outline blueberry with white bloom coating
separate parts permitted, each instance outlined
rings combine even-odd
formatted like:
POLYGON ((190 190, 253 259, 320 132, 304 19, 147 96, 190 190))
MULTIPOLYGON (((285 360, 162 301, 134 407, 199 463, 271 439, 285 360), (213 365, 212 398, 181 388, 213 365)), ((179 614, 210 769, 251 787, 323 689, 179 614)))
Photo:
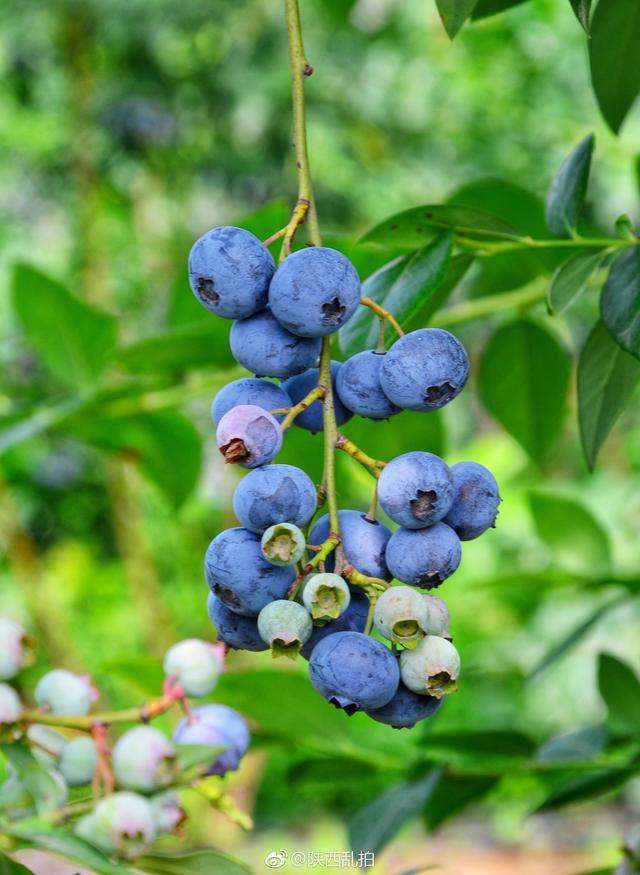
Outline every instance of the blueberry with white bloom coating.
POLYGON ((256 468, 272 460, 282 448, 282 431, 278 422, 268 411, 254 405, 239 405, 228 411, 221 419, 217 426, 216 435, 217 445, 228 464, 238 464, 244 468, 256 468))
POLYGON ((209 593, 207 601, 208 614, 217 632, 218 640, 233 649, 244 650, 256 652, 267 650, 268 646, 261 638, 258 631, 256 617, 242 616, 228 609, 213 593, 209 593))
POLYGON ((114 773, 119 784, 123 788, 148 792, 170 783, 176 774, 175 749, 166 736, 158 730, 149 726, 138 726, 124 733, 118 740, 113 748, 112 759, 114 773))
POLYGON ((31 661, 32 655, 29 639, 23 627, 18 623, 6 617, 0 617, 0 680, 7 680, 15 677, 21 669, 31 661))
POLYGON ((12 724, 17 722, 20 716, 22 709, 21 703, 17 693, 12 687, 5 683, 0 683, 0 725, 5 724, 12 724))
POLYGON ((351 411, 360 416, 374 420, 385 420, 400 412, 400 408, 393 404, 384 393, 380 381, 380 370, 385 354, 376 352, 372 350, 366 350, 353 356, 345 361, 338 373, 336 381, 336 389, 341 402, 351 411))
POLYGON ((54 669, 43 676, 36 686, 34 696, 39 706, 54 714, 83 716, 87 714, 92 704, 98 697, 97 691, 91 685, 90 678, 86 675, 76 675, 64 669, 54 669))
MULTIPOLYGON (((256 378, 242 378, 233 381, 224 386, 215 396, 211 406, 211 415, 214 425, 217 426, 224 414, 234 407, 241 405, 254 405, 270 412, 279 409, 285 409, 291 406, 291 400, 281 387, 267 380, 256 378)), ((276 418, 281 421, 285 414, 277 414, 276 418)))
POLYGON ((289 523, 280 523, 272 526, 263 533, 261 540, 261 546, 262 552, 267 561, 276 566, 294 566, 304 555, 306 543, 304 533, 296 526, 289 523))
POLYGON ((211 541, 205 556, 205 576, 210 589, 228 609, 245 616, 257 616, 264 606, 275 599, 284 598, 296 575, 295 569, 288 567, 277 567, 268 562, 262 554, 260 537, 244 528, 237 527, 223 531, 211 541))
POLYGON ((313 626, 308 611, 301 604, 285 599, 272 601, 262 609, 257 620, 259 632, 264 641, 270 645, 274 657, 286 656, 294 659, 313 632, 313 626))
POLYGON ((407 688, 401 680, 396 693, 389 703, 378 709, 367 712, 368 716, 377 721, 397 729, 414 727, 416 723, 430 717, 438 711, 443 702, 443 698, 439 699, 433 696, 416 694, 407 688))
POLYGON ((349 715, 359 710, 371 710, 381 707, 389 702, 397 690, 399 682, 399 671, 397 659, 384 645, 365 634, 354 632, 339 632, 325 638, 316 645, 309 661, 310 678, 315 689, 336 707, 342 709, 349 715))
POLYGON ((338 618, 314 627, 310 638, 300 651, 301 656, 308 660, 317 644, 325 638, 338 632, 350 631, 357 632, 363 632, 365 628, 369 609, 369 599, 361 591, 352 591, 350 595, 350 603, 348 607, 338 618))
POLYGON ((469 372, 469 363, 465 349, 455 336, 442 329, 427 328, 414 331, 398 339, 386 354, 380 370, 380 379, 383 391, 390 401, 401 408, 424 412, 438 409, 453 400, 465 386, 469 372))
POLYGON ((441 598, 435 595, 429 594, 421 594, 427 605, 428 613, 427 633, 446 638, 450 638, 450 633, 449 629, 450 623, 450 614, 447 606, 441 598))
POLYGON ((225 747, 224 751, 217 753, 206 774, 223 776, 226 772, 236 770, 250 743, 250 735, 247 725, 238 712, 227 706, 216 704, 208 704, 193 709, 190 719, 184 718, 176 728, 172 737, 176 744, 187 744, 208 745, 214 747, 225 747))
MULTIPOLYGON (((309 369, 302 373, 285 381, 283 387, 294 405, 300 402, 314 389, 319 385, 319 369, 314 367, 309 369)), ((297 415, 293 423, 299 427, 312 432, 322 432, 324 428, 323 415, 323 404, 322 400, 316 400, 308 408, 297 415)), ((342 367, 340 362, 332 361, 331 366, 333 393, 334 410, 337 426, 342 425, 351 419, 353 414, 341 401, 336 389, 337 378, 342 367)))
MULTIPOLYGON (((385 560, 385 551, 391 535, 390 530, 383 524, 356 510, 339 510, 339 517, 342 546, 347 562, 364 575, 390 581, 392 576, 385 560)), ((315 522, 309 534, 309 543, 320 546, 329 536, 329 516, 325 515, 315 522)), ((330 554, 325 562, 326 571, 334 571, 334 555, 330 554)))
POLYGON ((336 619, 349 608, 351 597, 349 587, 345 580, 337 574, 327 572, 310 575, 305 582, 302 596, 304 605, 314 620, 323 619, 336 619))
POLYGON ((356 270, 347 257, 333 249, 321 245, 299 250, 288 256, 277 268, 269 289, 269 303, 274 315, 288 330, 301 337, 318 338, 335 332, 353 315, 360 301, 360 280, 356 270))
POLYGON ((98 758, 96 745, 93 739, 87 736, 78 736, 67 741, 62 752, 58 767, 63 777, 69 786, 80 786, 90 783, 96 770, 98 758))
POLYGON ((408 648, 414 648, 427 632, 428 618, 428 609, 423 597, 420 593, 408 586, 394 586, 383 592, 377 599, 374 608, 374 625, 381 634, 390 641, 408 648))
POLYGON ((202 305, 220 317, 235 319, 248 317, 265 306, 267 302, 269 285, 275 270, 274 260, 267 248, 252 234, 244 229, 224 225, 210 230, 195 242, 189 256, 189 280, 194 293, 202 305))
POLYGON ((433 453, 417 451, 412 451, 394 458, 383 468, 378 481, 378 497, 380 505, 387 515, 405 528, 417 529, 432 525, 442 519, 451 507, 454 494, 453 478, 450 470, 444 461, 433 453))
POLYGON ((248 318, 234 322, 230 334, 230 344, 232 353, 236 361, 252 373, 264 377, 277 377, 283 379, 302 373, 317 362, 321 347, 321 340, 299 337, 286 330, 275 317, 268 307, 248 318))
POLYGON ((187 639, 173 645, 165 655, 163 665, 164 671, 167 676, 174 675, 186 695, 193 697, 202 697, 212 692, 224 667, 224 661, 220 649, 209 643, 198 639, 187 639))
POLYGON ((156 836, 156 830, 150 801, 138 794, 124 791, 110 794, 99 800, 91 813, 83 817, 75 824, 74 833, 107 854, 128 859, 134 859, 140 855, 156 836))
POLYGON ((442 582, 453 574, 460 564, 461 556, 461 547, 459 539, 453 530, 444 523, 440 522, 428 528, 413 530, 400 528, 390 537, 386 550, 386 562, 393 577, 405 583, 424 589, 432 589, 438 587, 442 582))
POLYGON ((311 519, 317 508, 317 491, 311 479, 301 468, 290 465, 276 463, 250 471, 240 482, 236 488, 233 499, 234 512, 242 526, 254 532, 261 533, 271 526, 280 523, 290 523, 299 527, 305 526, 311 519))
POLYGON ((498 485, 492 473, 479 463, 468 461, 455 464, 452 468, 454 495, 452 505, 445 518, 445 522, 454 530, 462 541, 475 539, 495 524, 499 505, 501 500, 498 485))
POLYGON ((414 650, 404 650, 400 656, 400 670, 403 683, 416 694, 426 694, 439 699, 445 695, 458 691, 457 680, 460 673, 460 657, 457 650, 449 640, 433 635, 427 635, 414 650))

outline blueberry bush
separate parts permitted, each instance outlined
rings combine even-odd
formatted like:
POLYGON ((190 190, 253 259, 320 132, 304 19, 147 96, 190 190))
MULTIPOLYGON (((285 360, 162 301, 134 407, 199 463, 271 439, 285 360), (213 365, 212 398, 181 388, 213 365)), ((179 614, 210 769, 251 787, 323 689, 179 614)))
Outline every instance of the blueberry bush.
POLYGON ((380 852, 417 816, 431 833, 480 813, 500 840, 513 841, 527 822, 613 812, 616 834, 592 860, 602 874, 636 872, 640 696, 637 608, 638 384, 640 380, 640 251, 630 149, 612 135, 634 126, 640 19, 631 0, 557 3, 434 0, 426 30, 417 4, 355 2, 210 4, 126 4, 64 0, 59 10, 9 2, 9 36, 0 55, 10 85, 0 111, 11 117, 10 156, 29 183, 24 191, 0 168, 18 233, 7 232, 2 268, 8 328, 0 346, 0 575, 0 864, 21 873, 24 849, 45 849, 101 873, 249 873, 241 847, 259 868, 265 856, 232 836, 256 823, 259 830, 301 828, 327 813, 341 821, 352 851, 380 852), (429 33, 428 58, 416 33, 429 33), (289 159, 291 95, 294 161, 289 159), (592 92, 584 60, 586 31, 592 92))

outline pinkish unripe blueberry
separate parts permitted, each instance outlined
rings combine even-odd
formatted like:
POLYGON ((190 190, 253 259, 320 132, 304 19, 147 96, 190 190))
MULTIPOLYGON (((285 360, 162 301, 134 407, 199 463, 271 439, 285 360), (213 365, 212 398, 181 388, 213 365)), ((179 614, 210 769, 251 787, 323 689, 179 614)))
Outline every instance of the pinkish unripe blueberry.
POLYGON ((394 643, 413 649, 426 634, 428 621, 428 609, 421 594, 409 586, 393 586, 385 591, 378 597, 374 609, 374 625, 383 636, 394 643))
POLYGON ((87 736, 79 736, 69 740, 64 746, 58 767, 63 777, 69 786, 81 786, 88 783, 92 780, 97 764, 98 757, 96 745, 93 739, 87 736))
POLYGON ((169 790, 152 797, 149 801, 151 805, 156 830, 158 834, 173 834, 180 825, 187 818, 178 793, 172 790, 169 790))
POLYGON ((437 596, 429 594, 423 594, 422 597, 427 604, 428 614, 427 633, 436 636, 451 639, 449 628, 450 624, 450 614, 447 606, 443 600, 437 596))
POLYGON ((110 855, 130 859, 138 857, 153 840, 157 834, 151 804, 146 798, 135 793, 127 792, 118 792, 109 795, 99 801, 92 812, 79 820, 74 829, 75 834, 110 855))
POLYGON ((21 669, 32 661, 32 650, 30 640, 22 626, 11 619, 0 617, 0 680, 7 680, 15 677, 21 669))
POLYGON ((313 630, 312 622, 308 612, 303 606, 295 602, 283 599, 271 602, 262 609, 257 620, 259 633, 264 641, 270 645, 274 657, 285 656, 295 658, 299 652, 301 647, 309 638, 313 630))
POLYGON ((272 460, 282 447, 282 433, 279 423, 271 413, 255 405, 238 405, 230 410, 221 418, 216 431, 217 444, 227 463, 240 465, 245 468, 256 468, 272 460))
POLYGON ((127 789, 148 792, 169 784, 175 775, 175 749, 166 736, 157 729, 147 726, 139 726, 124 733, 118 740, 113 749, 112 758, 114 773, 120 786, 127 789))
POLYGON ((187 696, 196 697, 205 696, 212 692, 224 667, 224 657, 223 648, 198 639, 187 639, 173 645, 167 652, 164 658, 163 666, 166 676, 174 675, 187 696))
POLYGON ((413 650, 404 650, 400 656, 400 670, 403 683, 415 693, 426 694, 438 698, 457 691, 457 681, 460 671, 460 656, 452 643, 444 638, 428 634, 413 650))
POLYGON ((87 714, 92 704, 98 697, 98 693, 92 685, 88 675, 77 675, 63 669, 54 669, 43 676, 37 684, 34 695, 39 706, 53 714, 83 716, 87 714))
POLYGON ((16 723, 20 716, 22 709, 20 700, 16 692, 12 687, 5 683, 0 683, 0 725, 7 725, 16 723))
POLYGON ((296 526, 290 523, 281 523, 272 526, 265 531, 261 540, 261 550, 267 561, 276 566, 293 566, 304 556, 305 546, 305 537, 302 531, 296 526))
POLYGON ((333 573, 321 573, 312 575, 306 579, 302 596, 305 607, 314 619, 336 619, 348 608, 351 599, 349 587, 343 578, 333 573))

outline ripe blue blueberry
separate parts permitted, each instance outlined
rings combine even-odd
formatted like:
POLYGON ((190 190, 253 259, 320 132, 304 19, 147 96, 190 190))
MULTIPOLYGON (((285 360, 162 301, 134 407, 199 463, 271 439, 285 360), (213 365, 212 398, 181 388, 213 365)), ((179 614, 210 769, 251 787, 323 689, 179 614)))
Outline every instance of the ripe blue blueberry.
POLYGON ((174 676, 184 692, 186 696, 197 697, 205 696, 212 692, 224 667, 224 661, 220 648, 199 639, 187 639, 172 645, 165 655, 163 663, 164 672, 168 676, 174 676))
POLYGON ((150 726, 138 726, 124 733, 114 745, 112 756, 113 770, 119 785, 124 788, 146 792, 154 790, 171 782, 176 773, 175 750, 170 741, 158 730, 150 726))
POLYGON ((125 791, 110 794, 99 800, 91 813, 81 818, 74 827, 75 834, 109 855, 130 859, 138 857, 155 838, 156 832, 152 809, 149 800, 139 794, 125 791))
POLYGON ((380 370, 380 380, 384 393, 393 403, 402 408, 418 411, 432 411, 444 406, 459 394, 468 380, 469 364, 467 354, 461 343, 450 333, 441 329, 428 328, 416 330, 398 339, 386 354, 380 370))
POLYGON ((69 786, 81 786, 91 782, 97 765, 98 758, 96 744, 92 738, 85 736, 79 736, 69 740, 64 746, 58 766, 61 774, 69 786))
POLYGON ((200 302, 210 311, 221 317, 235 319, 248 317, 266 305, 269 285, 275 269, 274 260, 267 248, 251 233, 243 229, 226 226, 212 229, 196 241, 189 254, 189 278, 192 290, 200 302))
POLYGON ((291 332, 302 337, 316 338, 335 332, 353 315, 360 301, 360 281, 356 270, 347 257, 333 249, 318 246, 299 250, 287 257, 277 270, 271 282, 269 293, 269 303, 275 317, 291 332))
POLYGON ((233 499, 234 513, 244 527, 257 533, 261 533, 272 525, 286 522, 303 528, 311 519, 317 507, 317 492, 312 480, 302 469, 287 464, 272 464, 250 472, 240 482, 236 488, 233 499))
POLYGON ((465 541, 477 538, 489 528, 494 526, 501 500, 498 485, 492 473, 479 463, 468 461, 455 464, 451 469, 453 477, 454 496, 452 505, 445 518, 445 522, 454 529, 460 539, 465 541))
POLYGON ((461 548, 459 539, 453 530, 444 523, 438 523, 428 528, 413 530, 401 528, 392 535, 386 548, 386 562, 393 577, 401 581, 423 589, 434 589, 455 572, 461 560, 461 548))
POLYGON ((428 607, 422 595, 410 587, 406 586, 393 586, 381 594, 377 599, 374 610, 374 625, 383 637, 397 644, 411 649, 415 647, 427 632, 428 620, 428 607))
POLYGON ((89 677, 85 675, 79 676, 63 669, 55 669, 42 676, 35 689, 34 696, 39 706, 46 709, 52 714, 76 715, 82 716, 87 714, 91 705, 97 698, 97 691, 92 687, 89 677))
POLYGON ((303 372, 316 362, 320 353, 321 339, 299 337, 286 330, 274 316, 268 307, 248 318, 234 322, 230 334, 230 345, 233 356, 240 364, 253 374, 284 379, 303 372))
POLYGON ((19 697, 14 689, 6 683, 0 683, 0 726, 3 724, 12 724, 18 721, 22 708, 19 697))
POLYGON ((28 637, 22 626, 9 618, 0 617, 0 680, 7 680, 13 678, 31 659, 31 649, 28 637))
POLYGON ((261 547, 264 557, 272 564, 278 566, 295 566, 304 556, 306 542, 304 534, 298 527, 289 523, 280 523, 270 527, 263 534, 261 540, 261 547))
POLYGON ((356 632, 339 632, 325 638, 316 645, 309 661, 309 670, 311 681, 316 690, 335 706, 350 715, 359 710, 371 710, 381 707, 389 702, 397 690, 400 676, 397 659, 384 645, 369 636, 356 632))
POLYGON ((227 749, 218 754, 206 774, 224 775, 226 772, 236 770, 250 743, 250 734, 247 726, 242 717, 234 709, 218 704, 207 704, 194 709, 190 719, 184 718, 175 729, 172 740, 177 744, 186 744, 209 745, 215 747, 223 747, 227 749))
POLYGON ((302 594, 303 602, 314 620, 331 619, 336 619, 349 608, 351 595, 349 587, 345 580, 337 574, 326 572, 310 575, 305 582, 302 594))
POLYGON ((372 350, 366 350, 353 356, 343 363, 337 375, 336 386, 338 395, 342 403, 352 412, 363 417, 375 420, 385 420, 400 412, 400 408, 393 404, 384 393, 380 381, 380 370, 385 354, 376 352, 372 350))
POLYGON ((405 528, 417 529, 432 525, 442 519, 450 509, 454 496, 453 478, 450 470, 444 461, 434 454, 426 452, 414 451, 399 456, 391 460, 382 470, 378 483, 378 497, 380 505, 387 515, 405 528))
MULTIPOLYGON (((290 397, 294 406, 319 385, 319 368, 312 368, 283 382, 284 389, 290 397)), ((323 408, 321 400, 317 400, 295 418, 294 424, 311 432, 320 432, 324 430, 323 417, 323 408)), ((337 426, 341 425, 348 421, 353 415, 351 411, 347 409, 338 396, 336 388, 336 382, 342 367, 341 363, 332 360, 331 366, 334 408, 337 426)))
POLYGON ((264 606, 275 599, 284 598, 289 587, 295 578, 295 569, 288 567, 278 567, 271 564, 262 555, 260 537, 246 529, 238 527, 224 531, 214 538, 207 549, 205 560, 205 576, 210 589, 230 610, 245 616, 257 616, 264 606))
POLYGON ((457 650, 449 640, 433 635, 428 635, 412 650, 404 650, 400 656, 400 670, 403 683, 412 691, 418 694, 426 694, 441 699, 444 695, 458 691, 457 680, 460 673, 460 657, 457 650))
POLYGON ((209 593, 207 601, 208 614, 217 632, 218 640, 233 649, 260 652, 268 649, 268 645, 261 638, 258 631, 256 618, 242 616, 228 609, 213 593, 209 593))
POLYGON ((273 657, 287 656, 293 659, 297 656, 301 647, 308 641, 313 629, 311 618, 306 608, 296 602, 284 599, 271 602, 264 607, 258 616, 258 630, 263 639, 271 648, 273 657))
POLYGON ((325 638, 338 632, 352 631, 362 633, 365 627, 369 608, 369 599, 361 592, 353 591, 350 596, 350 604, 338 618, 329 622, 314 626, 311 636, 305 645, 301 648, 300 653, 308 661, 316 645, 325 638))
MULTIPOLYGON (((370 577, 375 577, 390 581, 392 576, 385 560, 385 551, 392 532, 379 521, 369 519, 364 513, 354 510, 340 510, 339 515, 340 529, 343 548, 347 561, 363 574, 370 577)), ((329 534, 329 518, 326 514, 315 523, 309 535, 309 543, 315 545, 323 544, 329 534)), ((329 572, 334 570, 334 557, 331 553, 324 564, 329 572)))
MULTIPOLYGON (((281 387, 267 380, 256 378, 242 378, 230 382, 217 393, 212 402, 211 415, 214 425, 217 426, 224 414, 234 407, 240 405, 253 405, 269 411, 291 407, 291 400, 281 387)), ((280 414, 275 416, 280 422, 285 414, 280 414)))
POLYGON ((401 680, 397 691, 391 701, 379 709, 367 712, 368 716, 377 721, 391 726, 396 729, 411 728, 418 722, 431 716, 439 709, 443 702, 443 698, 439 699, 433 696, 416 694, 407 688, 401 680))
POLYGON ((216 442, 227 463, 240 465, 245 468, 256 468, 272 460, 282 448, 282 432, 278 421, 267 411, 254 405, 240 405, 231 409, 221 418, 216 431, 216 442))

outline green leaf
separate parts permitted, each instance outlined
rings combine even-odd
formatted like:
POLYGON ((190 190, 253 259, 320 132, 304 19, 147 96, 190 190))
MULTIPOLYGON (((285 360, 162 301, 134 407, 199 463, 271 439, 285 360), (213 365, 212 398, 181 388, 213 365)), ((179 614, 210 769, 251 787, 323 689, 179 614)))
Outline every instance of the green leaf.
POLYGON ((525 318, 501 326, 492 337, 481 361, 479 376, 480 395, 486 407, 536 462, 542 463, 561 431, 565 413, 565 403, 571 365, 567 352, 554 336, 536 323, 525 318))
POLYGON ((445 821, 455 816, 469 805, 485 797, 498 781, 497 777, 477 776, 459 776, 447 774, 438 784, 429 797, 424 808, 424 817, 427 827, 433 831, 445 821))
POLYGON ((180 372, 210 365, 227 366, 234 362, 227 341, 228 327, 219 325, 214 318, 204 323, 188 324, 173 328, 164 333, 146 338, 114 350, 113 357, 114 362, 131 373, 142 374, 152 374, 165 371, 180 372))
POLYGON ((598 4, 592 21, 589 48, 592 83, 599 106, 606 121, 612 130, 617 133, 640 91, 640 65, 638 61, 638 46, 640 42, 640 4, 635 0, 606 0, 598 4))
POLYGON ((438 312, 449 297, 459 284, 474 261, 474 257, 466 253, 459 253, 452 258, 443 281, 439 287, 426 301, 422 302, 419 309, 405 328, 422 327, 430 321, 434 314, 438 312))
POLYGON ((640 362, 616 343, 603 323, 599 321, 595 325, 580 354, 577 375, 578 409, 581 439, 587 464, 593 469, 600 449, 614 424, 631 399, 640 379, 640 362))
POLYGON ((535 811, 539 812, 555 810, 571 804, 586 802, 610 793, 619 789, 635 775, 634 770, 621 768, 603 769, 592 773, 573 776, 555 788, 535 811))
POLYGON ((19 838, 21 843, 55 853, 86 866, 92 871, 104 875, 135 875, 135 871, 125 864, 112 862, 98 850, 83 840, 60 831, 44 823, 29 829, 12 829, 12 834, 19 838))
POLYGON ((556 315, 560 315, 573 306, 589 286, 593 276, 599 269, 607 258, 606 252, 578 252, 561 264, 552 276, 547 299, 549 311, 556 315))
POLYGON ((179 854, 151 854, 143 856, 136 861, 136 869, 154 875, 214 875, 251 875, 251 869, 244 864, 220 852, 212 850, 208 850, 179 854))
POLYGON ((199 477, 201 462, 201 441, 200 434, 186 417, 174 411, 166 410, 120 418, 85 420, 73 425, 73 433, 83 437, 100 448, 138 459, 145 474, 158 486, 173 505, 178 507, 195 487, 199 477))
POLYGON ((614 261, 602 291, 600 306, 601 318, 618 344, 627 351, 640 358, 640 244, 628 249, 614 261))
MULTIPOLYGON (((371 276, 362 284, 362 295, 372 298, 391 312, 401 324, 405 324, 435 293, 444 280, 450 261, 452 245, 452 235, 446 232, 412 255, 393 262, 371 276)), ((368 348, 375 348, 378 335, 379 319, 368 307, 362 306, 340 332, 339 338, 342 352, 347 356, 368 348)))
POLYGON ((32 798, 36 811, 40 814, 49 812, 54 810, 65 802, 66 788, 62 780, 57 780, 57 774, 41 765, 33 756, 29 747, 22 743, 1 744, 1 750, 18 774, 21 781, 32 798))
POLYGON ((348 825, 349 840, 352 850, 357 853, 361 851, 377 853, 391 840, 400 828, 404 826, 409 819, 415 816, 421 811, 440 780, 443 772, 439 769, 433 769, 417 781, 409 783, 401 783, 389 789, 359 810, 351 819, 348 825))
POLYGON ((548 652, 530 673, 527 678, 529 682, 533 680, 546 669, 561 658, 578 643, 614 608, 628 600, 628 594, 624 594, 603 605, 600 605, 593 611, 556 644, 552 646, 548 652))
POLYGON ((590 577, 605 574, 611 569, 611 559, 609 539, 606 532, 590 511, 577 501, 566 496, 536 490, 529 493, 530 508, 538 535, 546 544, 558 565, 572 572, 590 577))
POLYGON ((608 709, 611 723, 617 728, 637 734, 640 723, 640 682, 637 676, 630 666, 610 654, 604 653, 600 655, 598 670, 598 687, 601 695, 608 709))
POLYGON ((595 140, 593 135, 589 135, 574 149, 564 161, 555 176, 547 198, 546 209, 547 224, 552 233, 560 237, 570 237, 575 232, 584 204, 595 140))
POLYGON ((1 851, 0 852, 0 875, 36 875, 33 871, 24 865, 13 859, 1 851))
POLYGON ((589 34, 590 30, 590 22, 591 0, 570 0, 571 5, 578 20, 586 33, 589 34))
POLYGON ((117 328, 116 320, 111 316, 89 306, 74 296, 66 287, 30 266, 17 264, 14 271, 12 286, 12 303, 24 331, 25 337, 49 371, 63 384, 72 388, 88 388, 94 384, 106 365, 108 356, 116 342, 117 328))
POLYGON ((471 15, 478 0, 436 0, 436 4, 441 18, 448 36, 453 40, 465 22, 471 15))
POLYGON ((184 771, 200 766, 209 765, 215 761, 220 753, 228 749, 228 746, 217 746, 198 744, 177 744, 175 747, 178 757, 179 770, 184 771))
POLYGON ((452 230, 460 235, 476 239, 511 239, 516 235, 514 229, 506 222, 480 210, 447 204, 419 206, 392 216, 376 226, 363 237, 361 242, 372 242, 387 245, 416 249, 423 246, 425 234, 440 230, 452 230))
POLYGON ((425 737, 425 745, 429 754, 436 750, 441 750, 472 755, 478 762, 487 757, 526 758, 532 755, 535 749, 533 741, 522 733, 506 730, 479 730, 466 732, 428 733, 425 737))
POLYGON ((552 738, 541 746, 538 752, 537 759, 542 762, 565 762, 590 760, 604 749, 608 736, 604 727, 597 726, 564 733, 552 738))
POLYGON ((525 0, 479 0, 472 15, 474 20, 492 16, 508 10, 515 6, 522 4, 525 0))

